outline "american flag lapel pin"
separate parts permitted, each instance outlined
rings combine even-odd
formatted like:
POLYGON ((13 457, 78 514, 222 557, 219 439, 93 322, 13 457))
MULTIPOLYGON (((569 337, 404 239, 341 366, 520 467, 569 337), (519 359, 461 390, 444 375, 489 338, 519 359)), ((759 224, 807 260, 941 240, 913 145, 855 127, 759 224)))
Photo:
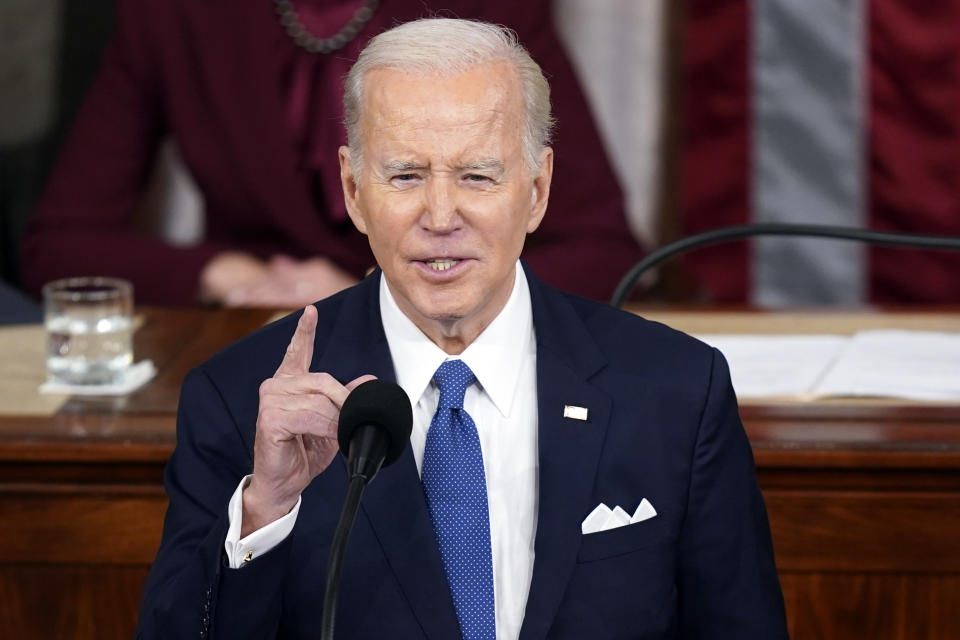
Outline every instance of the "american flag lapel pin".
POLYGON ((584 407, 572 405, 564 405, 563 417, 583 421, 588 421, 588 409, 584 407))

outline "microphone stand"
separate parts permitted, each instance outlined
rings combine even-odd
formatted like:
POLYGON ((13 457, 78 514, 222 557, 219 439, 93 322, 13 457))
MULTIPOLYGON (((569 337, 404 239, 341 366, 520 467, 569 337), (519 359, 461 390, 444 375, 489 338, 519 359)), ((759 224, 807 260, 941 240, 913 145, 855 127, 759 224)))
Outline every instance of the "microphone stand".
POLYGON ((608 304, 618 308, 622 306, 644 272, 672 256, 700 247, 756 236, 789 236, 814 237, 863 242, 878 245, 945 250, 960 250, 960 237, 953 236, 880 231, 865 229, 823 225, 780 223, 755 223, 721 227, 682 238, 654 250, 632 267, 619 282, 608 304))
POLYGON ((350 479, 348 489, 328 555, 327 572, 324 595, 321 628, 321 640, 334 640, 335 618, 344 555, 364 489, 385 463, 388 451, 387 439, 380 427, 370 424, 365 424, 356 428, 351 435, 348 447, 347 468, 350 479))
POLYGON ((361 475, 354 475, 350 480, 345 500, 329 551, 323 605, 323 613, 321 627, 321 640, 334 640, 335 618, 343 560, 347 544, 358 509, 363 492, 367 484, 367 479, 361 475))
POLYGON ((383 467, 392 463, 402 454, 409 439, 412 425, 412 414, 409 400, 405 392, 395 383, 381 380, 370 380, 360 385, 351 392, 341 408, 338 429, 338 442, 341 451, 347 458, 348 489, 337 526, 329 549, 321 625, 321 640, 334 640, 336 610, 343 562, 347 545, 365 487, 383 467))

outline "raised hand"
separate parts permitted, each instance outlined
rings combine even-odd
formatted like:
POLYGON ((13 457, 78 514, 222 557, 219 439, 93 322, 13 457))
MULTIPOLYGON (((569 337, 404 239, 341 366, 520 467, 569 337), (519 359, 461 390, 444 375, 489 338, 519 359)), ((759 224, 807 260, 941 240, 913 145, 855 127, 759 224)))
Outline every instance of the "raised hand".
POLYGON ((343 386, 329 374, 309 371, 313 353, 318 311, 309 304, 304 310, 281 363, 273 377, 262 382, 259 392, 259 405, 254 452, 254 475, 243 496, 243 523, 241 537, 281 517, 290 511, 309 482, 328 467, 338 450, 337 431, 340 408, 351 390, 374 376, 362 376, 343 386))

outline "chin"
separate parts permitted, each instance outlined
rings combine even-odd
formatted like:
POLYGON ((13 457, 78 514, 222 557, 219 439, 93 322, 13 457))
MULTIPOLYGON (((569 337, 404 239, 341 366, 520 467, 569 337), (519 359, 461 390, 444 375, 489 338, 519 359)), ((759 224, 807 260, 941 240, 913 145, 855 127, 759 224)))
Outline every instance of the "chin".
POLYGON ((459 296, 451 298, 449 295, 443 295, 430 299, 422 300, 415 306, 420 314, 435 321, 446 323, 455 322, 466 316, 469 305, 465 304, 463 298, 459 296))

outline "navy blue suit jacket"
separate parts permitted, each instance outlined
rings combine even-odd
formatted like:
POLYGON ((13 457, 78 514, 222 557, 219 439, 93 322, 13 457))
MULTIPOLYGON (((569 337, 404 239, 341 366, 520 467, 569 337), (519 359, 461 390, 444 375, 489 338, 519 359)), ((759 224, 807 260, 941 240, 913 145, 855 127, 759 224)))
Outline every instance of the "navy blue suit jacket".
MULTIPOLYGON (((725 361, 716 350, 667 327, 548 288, 528 272, 536 336, 540 482, 534 570, 520 638, 685 638, 786 638, 785 619, 764 504, 756 482, 750 446, 741 425, 725 361), (580 523, 600 501, 632 512, 645 497, 659 513, 652 520, 582 536, 580 523), (566 403, 589 408, 588 422, 562 416, 566 403)), ((143 638, 318 638, 326 558, 347 485, 342 456, 307 487, 294 531, 282 544, 237 571, 225 566, 223 544, 228 524, 226 505, 241 478, 251 470, 260 383, 275 373, 300 315, 296 313, 248 336, 189 373, 182 390, 175 451, 165 472, 169 501, 161 547, 145 587, 138 634, 143 638)), ((409 448, 394 465, 383 470, 367 489, 346 554, 337 620, 337 638, 457 639, 459 630, 413 456, 409 448)), ((329 372, 343 382, 368 373, 390 380, 395 375, 378 308, 379 271, 355 287, 320 303, 312 370, 329 372)))

